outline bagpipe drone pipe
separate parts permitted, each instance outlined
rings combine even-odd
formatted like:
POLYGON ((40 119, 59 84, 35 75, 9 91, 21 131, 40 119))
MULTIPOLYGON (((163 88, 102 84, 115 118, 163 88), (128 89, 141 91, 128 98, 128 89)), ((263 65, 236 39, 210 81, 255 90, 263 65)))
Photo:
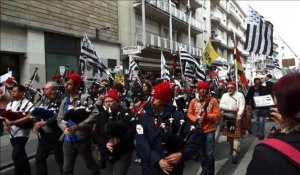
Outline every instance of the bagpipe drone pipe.
MULTIPOLYGON (((190 123, 192 122, 187 122, 187 110, 190 99, 192 96, 193 91, 193 87, 192 86, 188 92, 185 109, 183 109, 184 113, 183 117, 180 120, 173 118, 173 113, 166 114, 164 115, 169 115, 168 120, 163 122, 161 118, 153 108, 152 107, 155 120, 154 118, 154 123, 158 123, 157 126, 158 124, 161 129, 161 133, 160 142, 163 148, 165 156, 173 153, 182 151, 183 147, 185 146, 186 142, 190 136, 196 128, 195 126, 190 123), (188 131, 186 131, 186 130, 188 126, 188 131)), ((174 94, 174 101, 175 99, 175 92, 174 94)), ((175 86, 172 83, 171 86, 175 86)))
POLYGON ((160 128, 160 143, 163 149, 164 155, 166 156, 170 154, 182 151, 183 148, 185 144, 185 142, 183 134, 183 129, 185 126, 185 122, 183 119, 179 120, 175 120, 172 113, 170 112, 164 115, 169 117, 163 117, 167 120, 163 121, 162 121, 161 117, 157 114, 155 110, 153 108, 154 120, 154 126, 160 128))
POLYGON ((209 105, 211 98, 205 99, 207 100, 203 99, 200 95, 200 101, 204 102, 205 100, 205 103, 202 108, 200 112, 197 116, 195 123, 194 121, 193 123, 190 127, 190 128, 189 132, 185 138, 185 141, 187 141, 191 135, 192 135, 196 128, 201 130, 202 128, 202 124, 204 124, 205 123, 207 119, 207 115, 203 113, 207 112, 206 111, 206 110, 209 105))

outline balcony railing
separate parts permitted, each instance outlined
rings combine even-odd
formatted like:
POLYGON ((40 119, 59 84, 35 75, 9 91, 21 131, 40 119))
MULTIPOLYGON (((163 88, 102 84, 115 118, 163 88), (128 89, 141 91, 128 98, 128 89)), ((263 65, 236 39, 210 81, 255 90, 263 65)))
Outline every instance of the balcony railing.
MULTIPOLYGON (((167 14, 171 14, 171 15, 179 20, 184 21, 184 22, 189 23, 189 16, 183 11, 176 8, 175 4, 171 4, 171 7, 169 11, 169 4, 168 0, 147 0, 149 1, 144 1, 159 9, 167 13, 167 14)), ((199 21, 193 18, 192 17, 190 22, 191 26, 197 29, 202 31, 202 22, 199 21)), ((136 0, 136 2, 140 2, 142 0, 136 0)))
POLYGON ((235 11, 236 7, 232 6, 230 6, 229 9, 229 15, 235 18, 236 22, 241 23, 243 20, 239 17, 237 12, 235 11))
MULTIPOLYGON (((154 34, 146 33, 146 45, 150 47, 157 48, 161 48, 165 50, 170 51, 171 49, 170 44, 170 40, 166 38, 155 35, 154 34)), ((187 51, 189 51, 191 55, 195 56, 200 57, 202 53, 200 48, 192 47, 188 48, 190 47, 186 44, 175 41, 172 41, 172 50, 175 51, 180 51, 180 48, 182 48, 187 51)), ((136 43, 137 45, 141 45, 143 44, 142 40, 143 41, 142 37, 143 37, 142 33, 137 33, 136 36, 136 43)))

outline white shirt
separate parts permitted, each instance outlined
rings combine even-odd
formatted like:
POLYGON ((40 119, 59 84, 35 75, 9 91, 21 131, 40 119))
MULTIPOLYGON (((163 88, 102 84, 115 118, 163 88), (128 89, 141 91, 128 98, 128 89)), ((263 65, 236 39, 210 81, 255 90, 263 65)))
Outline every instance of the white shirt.
MULTIPOLYGON (((24 98, 23 100, 15 100, 9 103, 7 106, 6 110, 12 110, 10 111, 15 112, 22 111, 24 108, 24 112, 31 111, 34 109, 30 107, 33 105, 29 100, 28 100, 24 98)), ((10 138, 13 137, 29 137, 30 133, 30 128, 21 128, 17 126, 14 125, 10 127, 10 138)))
POLYGON ((245 108, 245 99, 244 95, 240 92, 237 91, 233 93, 231 97, 228 92, 222 95, 220 102, 220 109, 223 110, 227 111, 231 111, 234 106, 238 107, 238 115, 242 115, 243 112, 245 108), (235 99, 237 100, 234 100, 235 99))

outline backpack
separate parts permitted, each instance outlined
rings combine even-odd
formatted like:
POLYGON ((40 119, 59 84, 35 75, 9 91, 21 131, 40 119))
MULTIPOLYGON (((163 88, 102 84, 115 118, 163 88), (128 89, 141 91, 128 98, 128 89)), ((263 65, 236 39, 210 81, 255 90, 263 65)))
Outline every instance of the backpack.
POLYGON ((291 160, 299 167, 300 167, 300 150, 283 141, 279 139, 273 138, 269 138, 260 143, 260 144, 267 145, 271 147, 287 157, 291 160))

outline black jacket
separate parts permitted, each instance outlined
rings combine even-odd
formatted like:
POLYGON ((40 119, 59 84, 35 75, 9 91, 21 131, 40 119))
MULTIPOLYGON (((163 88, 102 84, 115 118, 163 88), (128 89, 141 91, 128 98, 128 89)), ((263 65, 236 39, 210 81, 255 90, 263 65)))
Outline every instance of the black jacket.
POLYGON ((93 134, 93 138, 97 144, 100 151, 103 156, 107 158, 111 157, 115 160, 110 159, 113 161, 118 159, 123 155, 128 152, 132 152, 134 148, 133 144, 133 140, 135 135, 135 123, 131 121, 132 116, 130 115, 126 115, 127 111, 123 108, 120 105, 116 112, 115 110, 112 114, 113 118, 109 119, 110 115, 107 111, 102 108, 100 109, 100 113, 97 119, 94 133, 93 134), (106 145, 108 141, 111 137, 116 137, 120 138, 120 144, 119 144, 114 148, 114 152, 110 153, 108 149, 107 150, 106 145))
MULTIPOLYGON (((249 89, 249 90, 246 97, 246 105, 251 105, 252 108, 256 107, 255 106, 254 101, 253 99, 256 87, 255 86, 251 86, 249 89)), ((261 86, 258 87, 259 96, 266 95, 270 94, 267 88, 261 85, 261 86)))
MULTIPOLYGON (((154 121, 154 113, 151 106, 149 102, 145 106, 146 113, 141 118, 138 122, 137 127, 137 133, 135 139, 136 142, 135 149, 140 156, 143 165, 142 169, 143 175, 159 175, 164 174, 160 168, 157 162, 165 157, 165 149, 177 149, 176 146, 178 142, 169 142, 171 145, 163 147, 162 140, 164 140, 163 136, 165 136, 162 129, 155 126, 154 121)), ((187 137, 188 138, 182 148, 180 148, 182 153, 182 159, 187 160, 193 156, 198 150, 200 146, 200 136, 199 129, 197 129, 193 132, 189 133, 190 126, 194 123, 187 118, 185 122, 180 128, 180 120, 184 118, 183 114, 175 109, 170 103, 165 109, 161 117, 162 122, 166 123, 166 128, 170 129, 170 125, 168 125, 170 117, 172 116, 174 120, 172 126, 172 135, 180 132, 180 136, 183 138, 187 137), (189 135, 189 137, 186 136, 189 135)), ((183 175, 183 161, 176 166, 171 174, 176 175, 183 175)), ((177 150, 173 152, 178 152, 177 150)))
MULTIPOLYGON (((246 175, 299 175, 300 173, 300 166, 297 167, 295 163, 284 155, 273 148, 267 145, 260 144, 255 148, 252 159, 247 169, 246 175)), ((300 133, 292 133, 294 134, 290 134, 284 135, 286 134, 279 135, 275 137, 289 144, 294 147, 300 151, 300 133)))

